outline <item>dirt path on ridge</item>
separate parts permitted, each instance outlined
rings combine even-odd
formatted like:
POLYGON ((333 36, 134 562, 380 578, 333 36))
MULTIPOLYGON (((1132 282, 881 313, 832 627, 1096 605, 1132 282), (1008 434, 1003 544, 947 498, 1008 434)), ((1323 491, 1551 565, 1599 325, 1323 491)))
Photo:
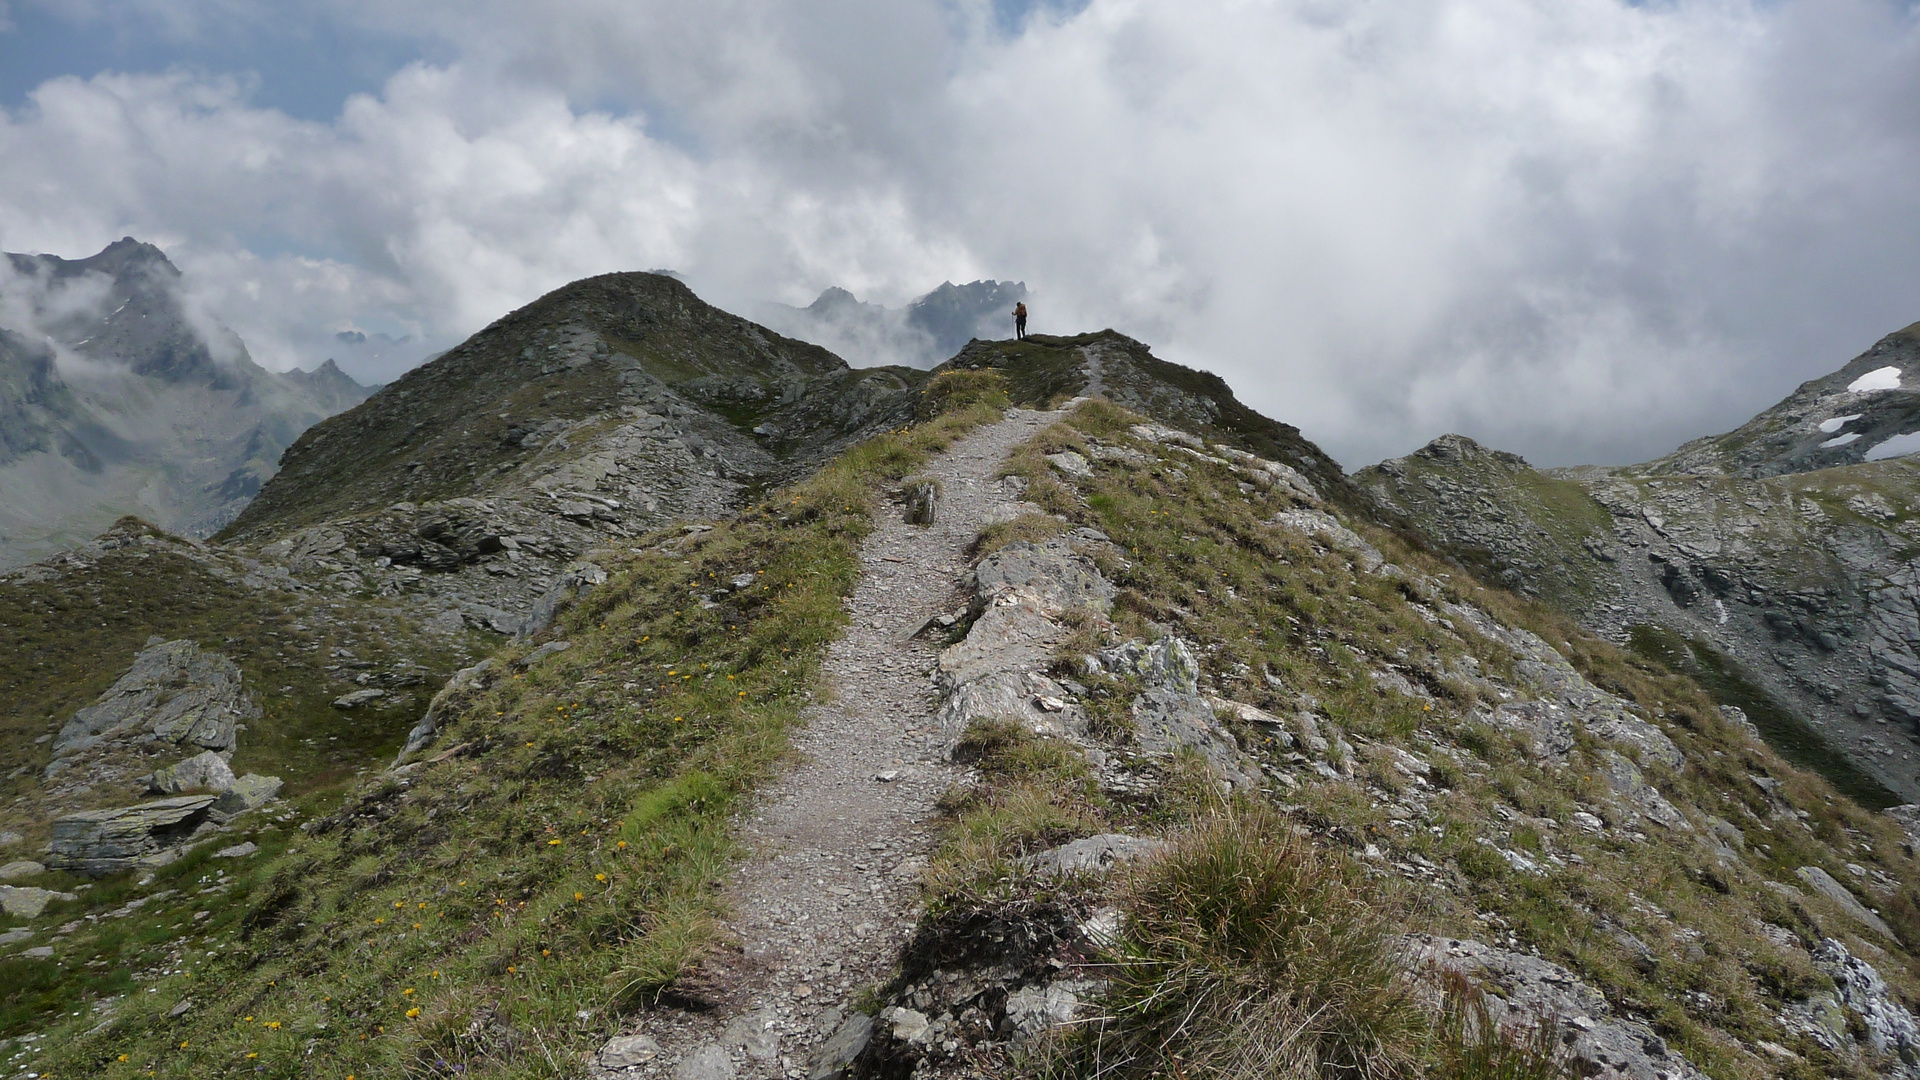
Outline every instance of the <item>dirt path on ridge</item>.
POLYGON ((908 637, 930 618, 958 609, 966 546, 984 525, 1016 515, 1018 496, 992 475, 1010 451, 1064 414, 1019 410, 962 438, 923 471, 943 484, 937 520, 931 527, 904 524, 897 506, 884 505, 862 550, 863 578, 847 602, 852 624, 823 662, 834 694, 807 710, 806 725, 793 738, 801 762, 763 790, 738 828, 752 853, 726 891, 733 915, 727 930, 740 947, 719 979, 720 1007, 706 1012, 661 1011, 641 1015, 634 1030, 654 1042, 615 1039, 590 1070, 595 1077, 670 1076, 678 1080, 801 1078, 811 1072, 822 1045, 851 1013, 855 994, 884 980, 920 916, 918 879, 933 842, 932 803, 955 779, 934 716, 939 703, 931 677, 938 642, 908 637))

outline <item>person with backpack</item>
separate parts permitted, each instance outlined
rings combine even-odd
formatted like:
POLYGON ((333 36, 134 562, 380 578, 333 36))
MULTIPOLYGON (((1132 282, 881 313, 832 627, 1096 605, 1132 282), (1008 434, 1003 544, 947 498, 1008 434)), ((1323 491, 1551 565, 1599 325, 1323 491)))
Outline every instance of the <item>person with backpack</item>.
POLYGON ((1026 336, 1027 310, 1024 302, 1017 302, 1013 314, 1017 340, 1024 340, 1026 336))

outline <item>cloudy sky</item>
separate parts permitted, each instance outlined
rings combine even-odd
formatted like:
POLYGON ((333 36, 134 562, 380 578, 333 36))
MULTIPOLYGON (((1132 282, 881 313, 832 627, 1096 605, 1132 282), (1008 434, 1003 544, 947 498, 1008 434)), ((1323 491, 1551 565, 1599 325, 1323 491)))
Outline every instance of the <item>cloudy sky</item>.
MULTIPOLYGON (((910 0, 0 0, 0 249, 82 256, 127 233, 161 244, 268 367, 317 363, 342 329, 411 337, 405 360, 452 343, 550 288, 598 271, 670 267, 721 306, 807 302, 828 284, 896 305, 946 280, 1024 279, 1040 332, 1117 327, 1172 359, 1222 372, 1253 405, 1302 428, 1352 468, 1458 430, 1545 464, 1636 461, 1742 419, 1920 316, 1920 32, 1914 7, 1878 0, 910 0)), ((390 379, 401 360, 361 358, 356 375, 390 379)))

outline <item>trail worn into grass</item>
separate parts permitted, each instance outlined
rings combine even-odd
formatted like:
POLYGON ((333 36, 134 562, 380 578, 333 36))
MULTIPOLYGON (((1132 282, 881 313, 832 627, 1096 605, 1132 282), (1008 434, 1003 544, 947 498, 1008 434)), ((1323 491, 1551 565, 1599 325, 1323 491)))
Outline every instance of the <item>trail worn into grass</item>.
POLYGON ((593 1076, 672 1076, 679 1080, 805 1076, 813 1072, 823 1045, 849 1017, 860 992, 884 980, 920 915, 918 879, 932 845, 933 802, 952 781, 934 716, 938 703, 931 677, 938 645, 935 634, 912 637, 929 619, 961 608, 967 546, 983 526, 1018 514, 1016 490, 993 476, 1010 451, 1063 414, 1010 409, 1005 419, 960 439, 924 471, 944 488, 935 525, 905 525, 898 508, 886 504, 862 550, 863 579, 847 602, 852 625, 823 663, 833 693, 811 709, 793 744, 801 762, 767 788, 739 827, 751 854, 728 887, 733 948, 711 959, 695 983, 712 1008, 664 1008, 641 1015, 630 1036, 610 1042, 593 1063, 593 1076))

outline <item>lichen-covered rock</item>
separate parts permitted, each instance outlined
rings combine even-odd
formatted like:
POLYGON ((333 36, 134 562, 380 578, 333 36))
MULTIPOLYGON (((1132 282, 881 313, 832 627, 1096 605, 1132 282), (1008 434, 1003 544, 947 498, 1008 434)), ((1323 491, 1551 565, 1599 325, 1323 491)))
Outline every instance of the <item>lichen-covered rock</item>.
POLYGON ((1122 834, 1099 834, 1040 852, 1024 860, 1026 864, 1041 872, 1054 874, 1099 873, 1118 864, 1153 855, 1167 849, 1167 842, 1158 839, 1135 837, 1122 834))
POLYGON ((1920 1077, 1920 1023, 1894 996, 1875 968, 1862 959, 1852 956, 1840 940, 1827 937, 1812 953, 1815 965, 1832 978, 1840 1001, 1858 1017, 1866 1046, 1876 1053, 1887 1055, 1895 1063, 1891 1074, 1904 1080, 1920 1077))
POLYGON ((70 901, 77 898, 77 894, 34 887, 20 887, 0 885, 0 911, 15 918, 30 919, 39 917, 50 902, 54 900, 70 901))
POLYGON ((242 686, 242 673, 232 661, 186 640, 153 641, 136 658, 132 666, 93 704, 76 712, 53 740, 54 765, 48 766, 50 775, 70 756, 114 739, 160 743, 218 751, 230 750, 235 746, 237 724, 258 715, 258 710, 242 686))
POLYGON ((984 558, 975 571, 980 596, 988 601, 1021 589, 1039 601, 1041 612, 1050 616, 1068 608, 1081 608, 1106 611, 1117 592, 1087 557, 1075 553, 1067 541, 1056 539, 1040 543, 1012 542, 984 558))
POLYGON ((1190 646, 1180 638, 1167 636, 1149 645, 1131 641, 1102 651, 1092 658, 1088 666, 1093 670, 1142 679, 1150 686, 1169 688, 1183 694, 1197 694, 1199 667, 1190 646))
POLYGON ((236 779, 220 794, 211 807, 212 814, 223 821, 258 808, 277 797, 285 783, 278 777, 247 774, 236 779))
POLYGON ((1249 791, 1259 787, 1258 772, 1244 761, 1235 741, 1221 726, 1205 699, 1194 693, 1182 692, 1173 686, 1154 686, 1144 691, 1134 699, 1131 709, 1138 745, 1148 753, 1169 755, 1188 750, 1199 755, 1217 777, 1249 791))
POLYGON ((1431 975, 1450 972, 1462 976, 1485 991, 1490 1017, 1496 1024, 1526 1030, 1548 1021, 1559 1026, 1558 1040, 1574 1075, 1601 1080, 1705 1080, 1706 1075, 1673 1050, 1645 1024, 1616 1015, 1605 996, 1565 968, 1530 955, 1492 947, 1478 942, 1418 934, 1407 939, 1407 955, 1415 971, 1431 975))
POLYGON ((47 865, 97 877, 131 869, 145 859, 188 839, 199 826, 208 821, 217 796, 199 795, 158 800, 127 807, 83 812, 57 819, 51 826, 47 865))
POLYGON ((189 790, 202 789, 223 792, 233 785, 235 777, 226 759, 216 752, 209 750, 155 772, 144 779, 148 794, 168 796, 177 795, 189 790))

